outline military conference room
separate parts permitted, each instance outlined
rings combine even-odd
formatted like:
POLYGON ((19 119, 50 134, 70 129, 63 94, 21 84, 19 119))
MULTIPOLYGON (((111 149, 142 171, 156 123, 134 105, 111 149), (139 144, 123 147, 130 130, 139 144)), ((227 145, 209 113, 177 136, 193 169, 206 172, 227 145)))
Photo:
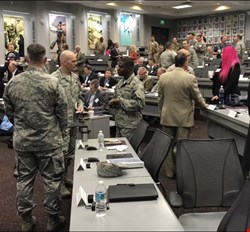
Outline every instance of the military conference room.
POLYGON ((160 1, 136 0, 132 1, 0 1, 0 8, 0 99, 0 200, 0 231, 222 231, 250 231, 250 131, 249 127, 250 101, 250 1, 198 1, 194 0, 160 1))

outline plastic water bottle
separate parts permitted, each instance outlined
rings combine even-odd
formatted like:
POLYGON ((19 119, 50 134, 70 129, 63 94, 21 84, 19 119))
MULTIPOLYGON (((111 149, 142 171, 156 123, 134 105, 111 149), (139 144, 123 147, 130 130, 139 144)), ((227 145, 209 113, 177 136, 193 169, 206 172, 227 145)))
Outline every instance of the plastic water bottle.
POLYGON ((101 152, 103 150, 104 146, 104 135, 101 129, 98 134, 98 146, 99 146, 98 148, 101 152))
POLYGON ((222 106, 223 108, 224 104, 224 90, 223 85, 221 85, 219 91, 219 106, 222 106))
POLYGON ((106 215, 107 205, 107 190, 105 186, 103 181, 99 181, 97 186, 95 190, 95 200, 96 204, 95 209, 97 218, 98 217, 102 217, 106 215))

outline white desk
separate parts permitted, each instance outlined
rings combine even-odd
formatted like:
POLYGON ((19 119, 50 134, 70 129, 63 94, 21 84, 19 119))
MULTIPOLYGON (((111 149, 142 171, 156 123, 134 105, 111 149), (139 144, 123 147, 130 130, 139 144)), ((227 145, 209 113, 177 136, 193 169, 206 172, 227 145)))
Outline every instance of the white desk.
MULTIPOLYGON (((159 196, 157 200, 147 201, 126 202, 114 203, 110 203, 110 210, 107 211, 107 215, 103 218, 96 218, 95 213, 89 209, 87 209, 83 206, 77 206, 76 194, 81 185, 87 194, 93 194, 98 181, 102 179, 107 188, 110 185, 114 185, 118 183, 154 183, 152 178, 145 168, 133 169, 126 170, 126 175, 115 178, 101 178, 96 175, 96 165, 93 163, 91 164, 92 168, 81 171, 77 171, 78 165, 80 158, 94 157, 98 157, 101 161, 105 159, 107 153, 115 153, 114 149, 109 151, 105 148, 103 152, 97 151, 86 151, 81 149, 76 151, 74 167, 74 181, 72 197, 70 231, 143 231, 156 231, 160 230, 165 231, 169 230, 172 231, 183 231, 183 229, 177 218, 161 193, 156 186, 159 196)), ((87 141, 89 146, 97 146, 97 140, 91 139, 87 141)), ((129 148, 125 153, 129 152, 136 155, 131 146, 127 143, 129 148)), ((119 138, 127 141, 125 138, 119 138)))
MULTIPOLYGON (((201 115, 204 115, 207 119, 207 129, 209 137, 214 138, 223 138, 232 137, 235 139, 238 151, 240 155, 243 155, 245 144, 246 138, 248 131, 249 121, 249 117, 247 113, 245 112, 240 113, 237 117, 233 118, 228 116, 229 110, 229 109, 210 110, 211 109, 201 109, 201 115)), ((240 112, 240 108, 236 108, 234 109, 230 109, 236 111, 240 112)), ((247 108, 244 109, 247 110, 247 108)))

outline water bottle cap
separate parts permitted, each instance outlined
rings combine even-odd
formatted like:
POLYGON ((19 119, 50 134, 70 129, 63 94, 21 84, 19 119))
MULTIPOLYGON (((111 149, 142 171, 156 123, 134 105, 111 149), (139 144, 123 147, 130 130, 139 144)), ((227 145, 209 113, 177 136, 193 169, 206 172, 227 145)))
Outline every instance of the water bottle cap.
POLYGON ((102 133, 102 130, 99 130, 99 133, 102 133))
POLYGON ((103 184, 103 181, 101 180, 97 182, 100 184, 103 184))

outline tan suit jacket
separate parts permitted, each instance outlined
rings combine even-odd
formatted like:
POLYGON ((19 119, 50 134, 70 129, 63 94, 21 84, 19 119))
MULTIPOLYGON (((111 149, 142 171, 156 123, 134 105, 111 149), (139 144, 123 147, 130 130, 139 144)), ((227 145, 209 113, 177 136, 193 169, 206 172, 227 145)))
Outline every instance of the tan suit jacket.
POLYGON ((186 72, 182 68, 176 67, 173 71, 166 73, 162 74, 160 79, 158 83, 158 96, 159 108, 160 112, 161 124, 166 126, 183 127, 190 127, 194 126, 194 104, 193 100, 201 107, 206 107, 205 102, 199 90, 197 80, 195 76, 186 72))

